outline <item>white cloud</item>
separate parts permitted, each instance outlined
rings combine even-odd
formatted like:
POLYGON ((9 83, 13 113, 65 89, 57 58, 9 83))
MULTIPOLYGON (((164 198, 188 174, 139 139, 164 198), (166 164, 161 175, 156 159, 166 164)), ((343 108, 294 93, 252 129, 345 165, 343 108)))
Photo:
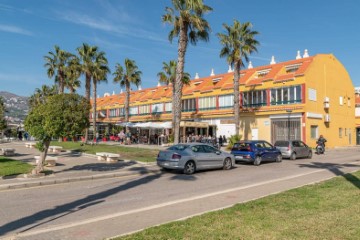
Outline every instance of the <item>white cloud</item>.
POLYGON ((167 42, 167 39, 164 39, 153 33, 153 32, 142 29, 137 26, 132 25, 128 23, 123 23, 113 24, 114 21, 111 21, 107 19, 101 18, 90 17, 90 16, 84 14, 80 14, 73 11, 63 12, 58 13, 60 18, 66 21, 79 25, 81 25, 98 30, 105 31, 111 34, 118 36, 125 36, 135 38, 145 39, 157 42, 167 42))
POLYGON ((19 27, 11 25, 6 25, 0 24, 0 31, 13 33, 18 34, 26 35, 31 36, 33 35, 33 33, 29 31, 19 27))

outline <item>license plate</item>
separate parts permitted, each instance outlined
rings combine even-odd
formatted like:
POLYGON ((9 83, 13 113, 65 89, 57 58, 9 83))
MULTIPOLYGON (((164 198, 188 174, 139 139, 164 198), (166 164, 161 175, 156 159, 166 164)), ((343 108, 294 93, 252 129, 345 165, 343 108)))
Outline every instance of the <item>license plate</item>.
POLYGON ((243 157, 241 156, 235 156, 235 159, 243 159, 243 157))

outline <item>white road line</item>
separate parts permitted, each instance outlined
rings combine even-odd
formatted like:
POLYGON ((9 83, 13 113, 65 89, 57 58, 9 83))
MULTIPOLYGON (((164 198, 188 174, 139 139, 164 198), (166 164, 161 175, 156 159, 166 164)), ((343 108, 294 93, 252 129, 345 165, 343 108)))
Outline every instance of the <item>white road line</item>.
MULTIPOLYGON (((141 212, 155 209, 177 204, 205 198, 223 194, 237 191, 255 187, 263 185, 292 179, 321 172, 328 171, 327 169, 321 169, 313 171, 296 175, 289 176, 268 181, 265 181, 257 183, 239 187, 224 190, 192 197, 168 202, 137 209, 116 213, 100 217, 93 218, 82 221, 77 221, 76 223, 72 223, 54 226, 36 230, 32 230, 28 232, 19 233, 16 235, 21 237, 34 235, 64 229, 83 225, 105 220, 122 216, 141 212)), ((360 163, 356 161, 357 162, 347 163, 345 164, 349 164, 360 165, 360 163)), ((328 168, 333 168, 333 166, 332 166, 328 168)))

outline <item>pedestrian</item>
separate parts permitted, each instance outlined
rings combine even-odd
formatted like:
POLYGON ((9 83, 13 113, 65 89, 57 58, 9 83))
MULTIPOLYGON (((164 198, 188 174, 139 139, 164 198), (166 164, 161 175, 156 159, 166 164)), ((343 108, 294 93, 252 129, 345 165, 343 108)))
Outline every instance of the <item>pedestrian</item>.
POLYGON ((223 139, 221 135, 220 135, 218 139, 219 147, 222 147, 223 145, 223 139))
POLYGON ((95 137, 95 142, 98 143, 99 141, 99 134, 100 133, 96 132, 95 137))
POLYGON ((131 132, 129 131, 127 131, 126 136, 126 141, 127 145, 130 145, 131 143, 131 132))
POLYGON ((223 144, 227 143, 227 140, 225 135, 223 135, 223 140, 222 138, 223 144))

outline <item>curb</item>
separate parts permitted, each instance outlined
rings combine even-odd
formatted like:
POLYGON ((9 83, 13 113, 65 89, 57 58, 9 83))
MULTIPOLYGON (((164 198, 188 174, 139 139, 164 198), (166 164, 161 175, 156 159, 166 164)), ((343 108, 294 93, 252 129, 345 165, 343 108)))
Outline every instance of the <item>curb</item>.
POLYGON ((161 170, 160 169, 156 170, 148 169, 147 170, 143 170, 138 172, 131 172, 127 171, 103 174, 99 174, 87 176, 65 178, 61 178, 49 180, 43 180, 31 182, 18 183, 8 184, 4 184, 0 185, 0 191, 16 189, 28 188, 41 186, 45 186, 59 184, 69 183, 74 182, 85 181, 101 179, 106 179, 120 177, 150 174, 157 174, 161 172, 161 170))

